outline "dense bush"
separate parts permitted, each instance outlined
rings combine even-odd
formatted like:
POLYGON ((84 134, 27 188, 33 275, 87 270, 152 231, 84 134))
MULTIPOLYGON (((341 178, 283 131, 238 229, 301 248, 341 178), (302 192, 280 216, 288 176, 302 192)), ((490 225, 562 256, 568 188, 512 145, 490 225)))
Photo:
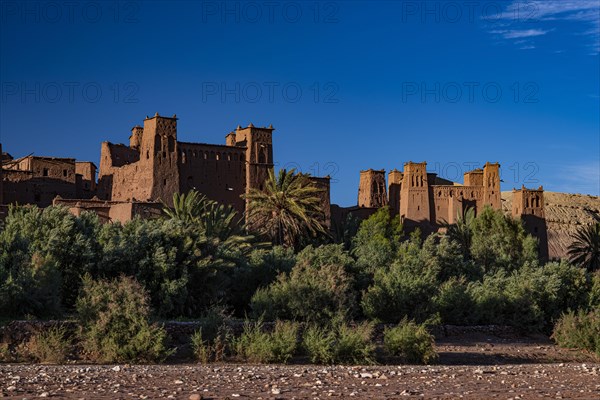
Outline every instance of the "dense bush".
POLYGON ((309 357, 311 363, 322 364, 332 364, 334 359, 333 350, 335 342, 335 336, 331 330, 327 328, 312 324, 305 329, 303 333, 303 349, 309 357))
POLYGON ((261 320, 257 323, 246 321, 242 335, 234 340, 234 348, 237 356, 249 362, 264 363, 286 363, 296 352, 298 341, 298 323, 290 322, 276 321, 273 332, 266 332, 261 320))
POLYGON ((289 274, 282 273, 275 282, 266 288, 258 290, 252 298, 252 310, 257 317, 263 315, 268 319, 290 319, 302 321, 313 321, 326 322, 336 315, 343 313, 352 314, 355 308, 356 295, 353 289, 352 278, 348 271, 352 268, 353 260, 343 249, 341 245, 326 245, 315 248, 310 245, 298 254, 296 264, 289 274))
POLYGON ((37 362, 46 363, 52 363, 59 364, 65 362, 72 350, 72 342, 65 327, 56 326, 44 331, 41 331, 32 336, 25 347, 25 357, 37 362))
POLYGON ((122 277, 112 281, 93 281, 88 275, 84 280, 81 296, 77 299, 77 309, 81 327, 80 337, 82 342, 83 349, 92 360, 102 362, 142 362, 163 360, 169 353, 166 346, 166 333, 163 328, 149 322, 150 309, 148 303, 148 297, 143 287, 132 278, 122 277))
POLYGON ((396 323, 406 317, 423 321, 427 319, 433 311, 432 294, 436 292, 437 284, 436 276, 438 271, 429 269, 421 256, 420 241, 415 235, 411 241, 403 243, 396 261, 387 269, 380 269, 375 272, 373 284, 364 294, 362 300, 362 308, 365 315, 370 318, 385 322, 391 322, 396 323))
POLYGON ((333 348, 333 360, 335 363, 348 364, 371 364, 375 363, 375 346, 372 341, 373 329, 373 324, 368 322, 363 322, 355 326, 351 326, 347 324, 341 324, 337 326, 335 331, 336 337, 335 344, 333 348))
POLYGON ((591 288, 589 294, 589 308, 600 308, 600 271, 597 271, 591 275, 591 288))
POLYGON ((464 278, 453 278, 443 283, 440 287, 437 294, 434 298, 435 309, 438 313, 443 323, 447 324, 462 325, 468 324, 473 320, 472 315, 475 310, 475 305, 468 290, 468 285, 464 278))
POLYGON ((387 351, 394 356, 400 356, 406 363, 414 363, 429 364, 437 360, 438 355, 435 349, 434 338, 427 330, 425 326, 405 319, 396 327, 386 329, 384 333, 384 344, 387 351))
POLYGON ((87 272, 93 272, 100 251, 97 239, 99 224, 97 216, 92 213, 84 213, 79 217, 72 216, 66 208, 58 207, 50 207, 42 210, 34 207, 11 207, 9 213, 0 231, 0 313, 12 316, 30 314, 40 317, 60 315, 60 306, 73 307, 81 284, 81 276, 87 272))
POLYGON ((338 322, 324 327, 313 325, 308 326, 304 332, 303 337, 303 347, 311 362, 319 364, 331 364, 335 363, 348 364, 373 364, 375 361, 375 346, 372 341, 373 325, 367 322, 362 323, 355 326, 351 326, 343 322, 338 322))
POLYGON ((380 209, 370 217, 362 222, 355 237, 352 240, 352 253, 357 258, 356 267, 360 280, 361 288, 368 286, 373 275, 377 270, 389 267, 395 258, 400 245, 403 234, 402 226, 399 218, 392 218, 389 208, 385 207, 380 209))
MULTIPOLYGON (((589 310, 600 306, 600 272, 592 273, 563 261, 539 265, 535 239, 527 234, 520 222, 487 207, 478 215, 468 211, 454 223, 445 225, 446 232, 423 237, 418 230, 407 238, 397 217, 392 217, 386 207, 362 222, 352 241, 344 237, 345 244, 310 246, 299 252, 280 246, 269 248, 257 243, 231 208, 223 207, 201 196, 179 196, 178 207, 165 218, 100 225, 96 216, 87 212, 76 218, 63 208, 12 207, 4 224, 0 224, 0 315, 7 317, 58 317, 72 312, 85 275, 95 280, 115 280, 123 275, 132 277, 146 294, 141 320, 148 320, 150 308, 158 318, 202 318, 203 324, 197 342, 211 347, 208 359, 223 358, 227 332, 222 328, 223 310, 220 316, 210 311, 216 306, 237 316, 251 315, 269 320, 281 319, 323 324, 337 318, 397 323, 406 318, 422 323, 437 314, 444 324, 508 324, 524 330, 549 332, 556 320, 566 311, 589 310)), ((305 345, 313 349, 309 353, 319 362, 328 363, 337 358, 334 348, 340 341, 340 329, 308 327, 305 345)), ((122 302, 103 288, 107 294, 102 301, 122 302)), ((158 331, 146 323, 147 329, 160 336, 158 331)))
POLYGON ((224 326, 220 326, 214 336, 210 335, 204 335, 202 327, 192 335, 191 340, 192 348, 194 356, 198 361, 205 364, 211 362, 220 362, 224 360, 230 343, 232 339, 230 330, 224 326))
POLYGON ((552 337, 560 347, 582 349, 594 352, 600 357, 600 308, 596 308, 588 313, 580 309, 577 313, 572 311, 563 315, 556 323, 552 337))
POLYGON ((526 233, 521 221, 511 218, 499 210, 494 210, 487 205, 480 214, 473 220, 471 228, 472 232, 472 237, 470 250, 471 258, 476 264, 481 266, 486 273, 501 270, 511 271, 518 268, 527 262, 536 262, 538 258, 537 249, 537 240, 526 233))
POLYGON ((260 288, 264 288, 271 284, 276 279, 279 274, 290 272, 296 262, 296 256, 292 248, 287 248, 280 246, 276 246, 268 250, 263 249, 252 251, 247 262, 241 263, 236 267, 233 276, 231 289, 229 291, 228 300, 238 315, 243 316, 248 309, 253 295, 260 288))

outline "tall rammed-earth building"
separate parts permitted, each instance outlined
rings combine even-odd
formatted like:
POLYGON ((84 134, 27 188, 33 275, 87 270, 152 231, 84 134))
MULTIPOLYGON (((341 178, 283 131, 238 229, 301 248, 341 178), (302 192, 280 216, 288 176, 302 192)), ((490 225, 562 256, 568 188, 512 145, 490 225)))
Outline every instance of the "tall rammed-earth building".
POLYGON ((145 118, 143 127, 137 126, 132 129, 129 146, 106 142, 102 143, 98 189, 98 197, 103 200, 118 201, 151 201, 159 199, 170 205, 174 193, 185 193, 191 190, 196 190, 221 203, 233 205, 240 212, 244 211, 244 201, 241 196, 252 188, 261 189, 268 175, 268 171, 273 168, 272 127, 255 127, 251 124, 245 128, 240 127, 226 136, 226 145, 178 142, 177 137, 177 117, 159 117, 158 113, 153 117, 145 118))

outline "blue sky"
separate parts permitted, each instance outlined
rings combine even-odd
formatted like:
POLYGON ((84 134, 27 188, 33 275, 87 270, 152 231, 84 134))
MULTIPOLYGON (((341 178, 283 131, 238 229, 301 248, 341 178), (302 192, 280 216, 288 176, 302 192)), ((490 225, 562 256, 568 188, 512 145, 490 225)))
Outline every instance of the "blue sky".
POLYGON ((489 160, 502 163, 503 190, 543 185, 546 190, 599 195, 600 189, 600 0, 550 1, 335 1, 331 2, 147 1, 21 2, 4 0, 0 1, 0 139, 5 150, 16 156, 30 154, 73 157, 98 162, 101 141, 127 142, 131 127, 156 113, 179 116, 179 140, 224 144, 224 135, 239 125, 274 125, 275 160, 279 167, 296 167, 305 172, 332 176, 332 201, 342 205, 356 204, 359 169, 400 169, 406 161, 427 161, 429 170, 462 183, 462 173, 489 160))

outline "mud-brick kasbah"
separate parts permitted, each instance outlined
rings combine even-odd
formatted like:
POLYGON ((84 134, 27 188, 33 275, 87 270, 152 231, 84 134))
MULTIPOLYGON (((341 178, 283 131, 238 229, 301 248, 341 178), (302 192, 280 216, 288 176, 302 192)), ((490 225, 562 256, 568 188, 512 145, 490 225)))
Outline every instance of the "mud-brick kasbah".
MULTIPOLYGON (((30 155, 14 158, 0 147, 2 162, 0 173, 0 212, 5 215, 8 204, 33 204, 43 208, 53 204, 67 206, 73 214, 78 215, 85 210, 95 212, 103 222, 116 221, 126 222, 136 216, 149 217, 160 215, 164 203, 171 204, 174 193, 183 193, 196 190, 221 203, 230 205, 240 212, 244 213, 245 201, 242 196, 253 188, 262 189, 270 169, 274 168, 272 138, 274 127, 240 126, 225 136, 225 144, 188 143, 177 140, 177 116, 167 117, 156 114, 143 120, 143 126, 138 125, 132 128, 128 145, 105 142, 101 144, 99 171, 94 163, 70 158, 30 155)), ((351 207, 340 207, 330 203, 330 177, 312 177, 313 182, 323 190, 321 196, 327 226, 334 230, 349 213, 362 220, 382 207, 388 206, 407 228, 418 227, 425 232, 438 230, 444 221, 451 223, 467 208, 473 208, 477 212, 487 205, 501 210, 500 167, 498 163, 487 163, 480 168, 464 174, 464 184, 448 181, 426 171, 426 163, 406 162, 402 172, 395 169, 389 172, 386 183, 385 170, 361 170, 358 192, 358 205, 351 207)), ((528 230, 540 239, 541 257, 548 257, 543 189, 525 189, 513 190, 512 217, 523 219, 528 230)))

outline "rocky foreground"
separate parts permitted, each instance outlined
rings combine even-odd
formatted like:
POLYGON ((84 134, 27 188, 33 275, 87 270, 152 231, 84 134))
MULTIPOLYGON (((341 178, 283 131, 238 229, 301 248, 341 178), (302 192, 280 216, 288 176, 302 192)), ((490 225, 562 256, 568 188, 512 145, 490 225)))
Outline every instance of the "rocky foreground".
POLYGON ((18 398, 50 397, 76 399, 152 399, 156 398, 199 399, 313 399, 333 397, 350 398, 406 398, 415 397, 433 399, 488 399, 492 398, 511 399, 561 398, 568 399, 600 399, 600 364, 561 363, 557 364, 499 365, 495 366, 387 366, 365 367, 334 366, 330 367, 298 365, 289 366, 275 365, 223 365, 75 366, 0 365, 0 381, 3 396, 18 398))
POLYGON ((543 398, 562 399, 600 399, 600 365, 598 357, 590 353, 558 348, 548 338, 541 335, 522 337, 506 334, 469 333, 440 339, 436 345, 440 358, 440 365, 430 366, 337 366, 220 364, 202 365, 181 364, 159 365, 76 365, 54 366, 48 365, 0 364, 0 396, 22 399, 45 397, 76 399, 144 399, 173 398, 187 400, 212 399, 318 399, 330 397, 376 399, 418 398, 435 399, 538 399, 543 398))

